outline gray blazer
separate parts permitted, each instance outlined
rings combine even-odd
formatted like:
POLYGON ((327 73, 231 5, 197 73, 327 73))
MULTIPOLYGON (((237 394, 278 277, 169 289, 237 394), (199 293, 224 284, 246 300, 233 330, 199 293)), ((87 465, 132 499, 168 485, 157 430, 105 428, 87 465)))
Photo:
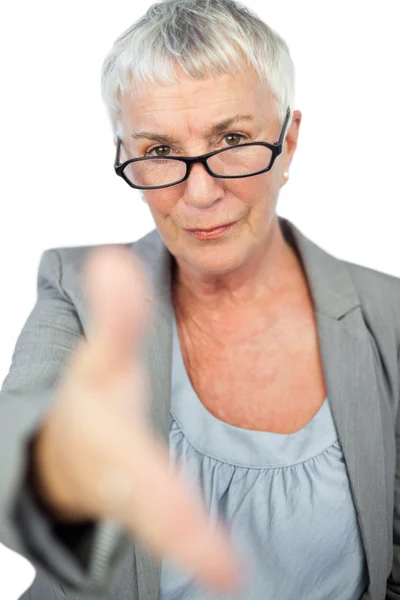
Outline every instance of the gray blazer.
MULTIPOLYGON (((9 373, 3 383, 0 406, 0 541, 28 557, 37 567, 37 578, 24 599, 37 600, 93 597, 111 600, 157 600, 160 581, 160 563, 152 559, 147 550, 131 540, 113 523, 101 523, 96 526, 57 528, 33 501, 25 475, 28 442, 37 429, 52 401, 54 390, 66 360, 82 335, 88 336, 89 308, 82 290, 82 265, 92 247, 48 249, 42 254, 38 274, 38 299, 17 341, 9 373)), ((400 444, 399 410, 400 279, 337 259, 310 241, 288 220, 280 218, 280 225, 286 238, 296 250, 304 267, 316 311, 321 354, 331 407, 344 454, 368 565, 369 588, 362 600, 400 599, 400 461, 395 460, 400 444)), ((154 288, 155 311, 143 347, 150 391, 149 418, 155 432, 168 444, 172 342, 170 288, 171 256, 156 229, 132 244, 124 244, 143 260, 154 288)))

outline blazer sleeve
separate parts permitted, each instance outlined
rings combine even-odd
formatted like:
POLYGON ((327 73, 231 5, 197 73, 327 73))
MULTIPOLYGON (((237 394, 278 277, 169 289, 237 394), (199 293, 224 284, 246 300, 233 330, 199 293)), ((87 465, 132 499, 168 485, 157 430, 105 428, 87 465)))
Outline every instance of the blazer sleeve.
MULTIPOLYGON (((396 465, 394 489, 394 502, 393 525, 393 561, 392 570, 387 582, 386 600, 400 600, 400 412, 399 408, 397 412, 395 437, 396 443, 396 465)), ((400 380, 400 350, 399 352, 398 360, 399 370, 399 382, 400 380)))
POLYGON ((116 525, 107 522, 57 527, 43 508, 35 502, 34 490, 30 489, 28 473, 29 457, 29 446, 54 398, 55 388, 66 366, 67 359, 83 335, 82 325, 73 304, 63 289, 60 253, 55 249, 48 249, 41 255, 37 279, 37 300, 17 340, 9 371, 3 383, 0 393, 0 540, 8 547, 23 555, 54 581, 61 583, 67 590, 95 592, 103 589, 123 554, 129 539, 116 525))

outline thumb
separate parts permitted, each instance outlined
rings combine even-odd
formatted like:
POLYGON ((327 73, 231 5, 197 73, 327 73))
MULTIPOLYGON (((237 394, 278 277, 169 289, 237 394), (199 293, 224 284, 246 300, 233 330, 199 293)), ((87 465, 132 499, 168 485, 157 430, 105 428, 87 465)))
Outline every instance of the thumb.
POLYGON ((121 247, 109 246, 105 248, 99 248, 91 252, 84 268, 84 288, 88 299, 90 311, 90 322, 89 326, 94 342, 106 351, 108 363, 121 366, 132 361, 132 353, 139 348, 139 344, 150 318, 150 314, 152 290, 143 266, 139 259, 130 251, 121 247))

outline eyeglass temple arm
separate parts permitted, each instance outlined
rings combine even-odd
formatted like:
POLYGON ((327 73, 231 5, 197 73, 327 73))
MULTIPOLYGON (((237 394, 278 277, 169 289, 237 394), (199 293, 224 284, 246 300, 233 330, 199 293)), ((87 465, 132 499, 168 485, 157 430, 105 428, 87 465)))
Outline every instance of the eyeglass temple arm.
POLYGON ((114 163, 114 166, 117 166, 119 163, 119 158, 121 142, 121 140, 118 135, 117 137, 116 146, 116 151, 114 163))
POLYGON ((285 137, 286 131, 290 116, 291 110, 290 112, 290 107, 288 107, 287 110, 286 116, 282 129, 280 137, 277 143, 277 145, 282 145, 285 137))

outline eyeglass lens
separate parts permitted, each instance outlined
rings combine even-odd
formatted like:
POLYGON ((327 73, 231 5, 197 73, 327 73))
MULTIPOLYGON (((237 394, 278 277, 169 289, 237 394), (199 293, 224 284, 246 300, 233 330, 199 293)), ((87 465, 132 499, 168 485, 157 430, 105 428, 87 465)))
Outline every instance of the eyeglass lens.
MULTIPOLYGON (((255 174, 268 168, 272 158, 272 151, 264 146, 239 146, 235 148, 230 148, 207 159, 207 163, 213 174, 223 176, 239 176, 255 174)), ((134 162, 127 165, 124 170, 124 174, 132 183, 141 187, 148 187, 166 185, 175 183, 183 179, 186 173, 186 163, 176 160, 168 160, 168 158, 154 158, 134 162)))

